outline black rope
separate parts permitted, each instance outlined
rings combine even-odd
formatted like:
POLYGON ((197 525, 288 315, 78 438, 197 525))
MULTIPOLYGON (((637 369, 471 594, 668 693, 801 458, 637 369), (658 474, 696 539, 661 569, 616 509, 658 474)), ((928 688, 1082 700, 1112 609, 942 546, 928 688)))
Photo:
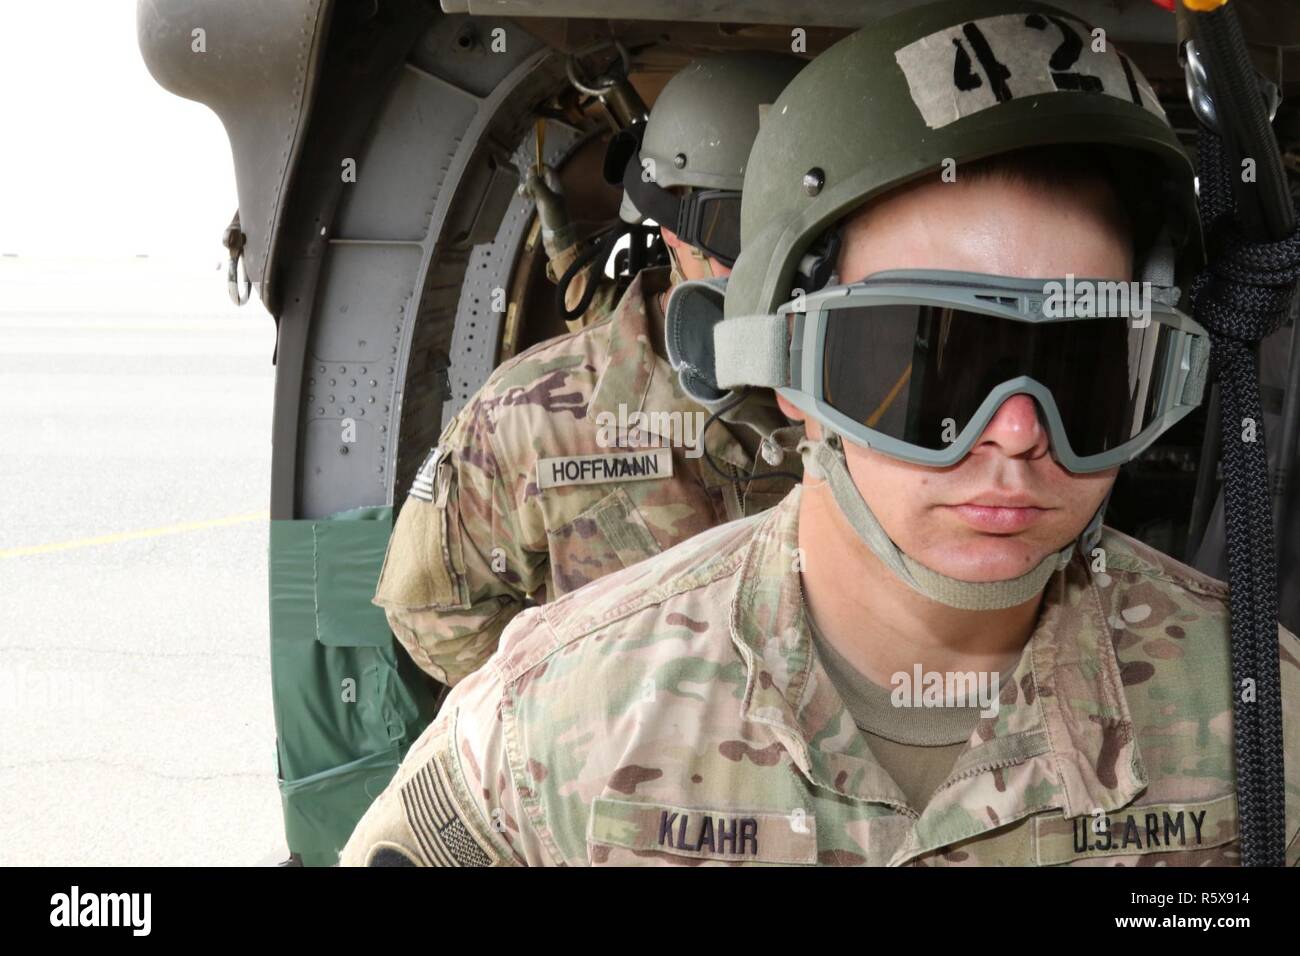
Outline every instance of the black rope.
POLYGON ((1300 276, 1300 230, 1280 242, 1251 242, 1243 235, 1235 214, 1232 176, 1237 173, 1227 162, 1220 137, 1202 128, 1198 134, 1200 206, 1210 264, 1193 281, 1190 292, 1194 317, 1209 330, 1219 375, 1231 641, 1232 699, 1241 861, 1246 866, 1282 866, 1285 862, 1285 787, 1278 635, 1277 571, 1257 359, 1258 343, 1284 323, 1300 276), (1255 441, 1244 440, 1247 418, 1255 424, 1255 441), (1244 700, 1247 683, 1254 683, 1254 701, 1244 700))

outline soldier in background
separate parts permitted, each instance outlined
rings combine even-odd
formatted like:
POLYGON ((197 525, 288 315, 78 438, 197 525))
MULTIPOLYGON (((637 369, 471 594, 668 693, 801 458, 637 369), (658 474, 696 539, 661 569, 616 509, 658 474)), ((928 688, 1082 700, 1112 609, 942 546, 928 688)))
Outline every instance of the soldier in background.
POLYGON ((781 454, 757 457, 757 441, 720 423, 704 432, 707 412, 684 394, 665 359, 663 323, 668 294, 676 281, 726 275, 739 247, 739 190, 761 112, 805 63, 796 57, 753 53, 705 57, 687 66, 664 87, 645 126, 637 154, 628 155, 625 181, 641 200, 623 216, 656 215, 675 267, 642 271, 607 320, 539 345, 501 365, 446 429, 418 473, 394 528, 374 602, 384 608, 393 631, 422 670, 451 685, 481 665, 495 651, 501 631, 528 602, 542 603, 659 552, 716 525, 768 508, 791 487, 788 479, 762 477, 779 469, 781 454))

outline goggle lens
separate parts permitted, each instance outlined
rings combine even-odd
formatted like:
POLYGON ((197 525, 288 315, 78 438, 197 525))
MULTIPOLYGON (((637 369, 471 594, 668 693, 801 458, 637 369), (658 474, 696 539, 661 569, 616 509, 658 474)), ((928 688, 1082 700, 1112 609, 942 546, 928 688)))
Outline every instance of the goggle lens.
POLYGON ((1159 414, 1173 349, 1182 347, 1178 330, 1155 320, 1142 327, 1126 318, 1031 323, 954 308, 922 305, 874 305, 828 309, 823 357, 824 401, 838 412, 875 431, 927 450, 943 451, 968 424, 991 391, 1004 382, 1024 375, 1035 379, 1052 394, 1074 453, 1081 457, 1097 455, 1133 439, 1159 414))

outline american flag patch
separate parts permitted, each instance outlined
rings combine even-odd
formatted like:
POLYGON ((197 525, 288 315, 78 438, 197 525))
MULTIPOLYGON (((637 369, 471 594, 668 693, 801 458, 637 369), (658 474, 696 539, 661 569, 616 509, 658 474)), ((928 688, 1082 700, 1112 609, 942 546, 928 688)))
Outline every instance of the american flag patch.
POLYGON ((410 495, 419 499, 431 502, 433 501, 434 483, 438 466, 443 456, 443 450, 441 446, 435 446, 428 455, 418 471, 409 490, 410 495))
POLYGON ((438 773, 435 760, 431 760, 401 787, 401 794, 407 821, 427 859, 435 866, 454 867, 489 867, 493 862, 458 815, 457 807, 447 790, 446 784, 438 773))

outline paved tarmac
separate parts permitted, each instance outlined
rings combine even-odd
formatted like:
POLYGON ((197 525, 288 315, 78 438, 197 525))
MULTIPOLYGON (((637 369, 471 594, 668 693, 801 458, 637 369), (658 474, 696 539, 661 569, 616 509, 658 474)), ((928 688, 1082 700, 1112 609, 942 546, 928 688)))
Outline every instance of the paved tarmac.
POLYGON ((267 622, 267 508, 270 474, 274 325, 255 300, 240 311, 230 306, 214 262, 182 268, 155 260, 67 261, 0 258, 0 691, 0 864, 117 865, 236 865, 267 862, 284 857, 275 765, 267 622))

